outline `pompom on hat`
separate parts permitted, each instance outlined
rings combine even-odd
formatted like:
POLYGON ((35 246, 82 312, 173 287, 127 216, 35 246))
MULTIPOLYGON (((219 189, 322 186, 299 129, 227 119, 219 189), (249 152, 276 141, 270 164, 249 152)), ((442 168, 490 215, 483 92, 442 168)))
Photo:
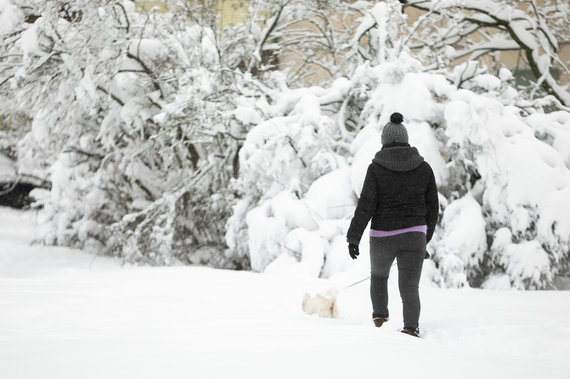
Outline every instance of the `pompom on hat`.
POLYGON ((381 138, 382 145, 386 145, 394 143, 399 143, 408 144, 408 136, 407 131, 405 127, 402 123, 403 121, 403 117, 401 113, 395 112, 390 117, 390 121, 384 127, 382 131, 381 138))

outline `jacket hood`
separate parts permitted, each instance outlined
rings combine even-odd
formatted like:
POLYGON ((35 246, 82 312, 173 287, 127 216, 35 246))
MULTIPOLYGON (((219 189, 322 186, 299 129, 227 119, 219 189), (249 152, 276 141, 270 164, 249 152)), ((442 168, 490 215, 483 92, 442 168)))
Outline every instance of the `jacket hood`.
POLYGON ((393 171, 397 171, 401 172, 410 171, 418 167, 424 162, 424 158, 419 153, 417 149, 406 144, 400 144, 393 146, 384 146, 381 150, 377 152, 373 160, 374 163, 393 171))

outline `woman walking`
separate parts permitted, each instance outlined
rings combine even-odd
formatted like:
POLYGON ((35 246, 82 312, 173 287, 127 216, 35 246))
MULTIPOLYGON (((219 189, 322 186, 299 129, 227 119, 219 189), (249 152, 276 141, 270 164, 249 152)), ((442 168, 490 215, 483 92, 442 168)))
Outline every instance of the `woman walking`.
POLYGON ((382 149, 378 151, 368 168, 359 200, 347 234, 350 256, 355 260, 359 254, 359 243, 366 226, 371 219, 370 237, 371 287, 370 291, 373 310, 373 319, 375 326, 379 327, 389 319, 387 282, 393 261, 397 260, 400 296, 402 300, 404 325, 402 332, 419 337, 419 327, 420 303, 418 288, 424 258, 426 254, 426 244, 432 239, 439 212, 438 193, 432 169, 415 148, 409 145, 407 131, 403 124, 403 116, 399 113, 393 113, 381 134, 382 149))

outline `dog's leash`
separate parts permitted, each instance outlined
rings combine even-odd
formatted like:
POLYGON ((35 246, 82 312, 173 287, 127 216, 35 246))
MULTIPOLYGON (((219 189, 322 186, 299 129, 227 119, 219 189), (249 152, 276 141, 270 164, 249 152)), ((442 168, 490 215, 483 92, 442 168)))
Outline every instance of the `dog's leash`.
MULTIPOLYGON (((350 288, 359 284, 365 281, 370 279, 370 277, 366 277, 362 279, 347 286, 340 289, 339 291, 341 291, 350 288)), ((395 262, 391 265, 393 266, 397 263, 395 262)))
POLYGON ((339 291, 342 291, 357 285, 365 281, 370 279, 370 277, 365 277, 367 278, 362 279, 347 286, 340 289, 339 291))

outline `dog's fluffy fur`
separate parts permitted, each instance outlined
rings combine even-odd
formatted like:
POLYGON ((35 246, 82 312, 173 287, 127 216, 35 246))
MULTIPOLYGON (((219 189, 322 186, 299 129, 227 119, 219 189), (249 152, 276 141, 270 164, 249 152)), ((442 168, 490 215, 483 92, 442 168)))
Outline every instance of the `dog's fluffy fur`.
POLYGON ((306 313, 310 315, 316 314, 320 317, 327 318, 338 318, 339 315, 336 300, 336 296, 337 294, 335 290, 330 290, 323 294, 318 294, 314 296, 311 296, 307 293, 305 293, 302 303, 302 310, 306 313))

